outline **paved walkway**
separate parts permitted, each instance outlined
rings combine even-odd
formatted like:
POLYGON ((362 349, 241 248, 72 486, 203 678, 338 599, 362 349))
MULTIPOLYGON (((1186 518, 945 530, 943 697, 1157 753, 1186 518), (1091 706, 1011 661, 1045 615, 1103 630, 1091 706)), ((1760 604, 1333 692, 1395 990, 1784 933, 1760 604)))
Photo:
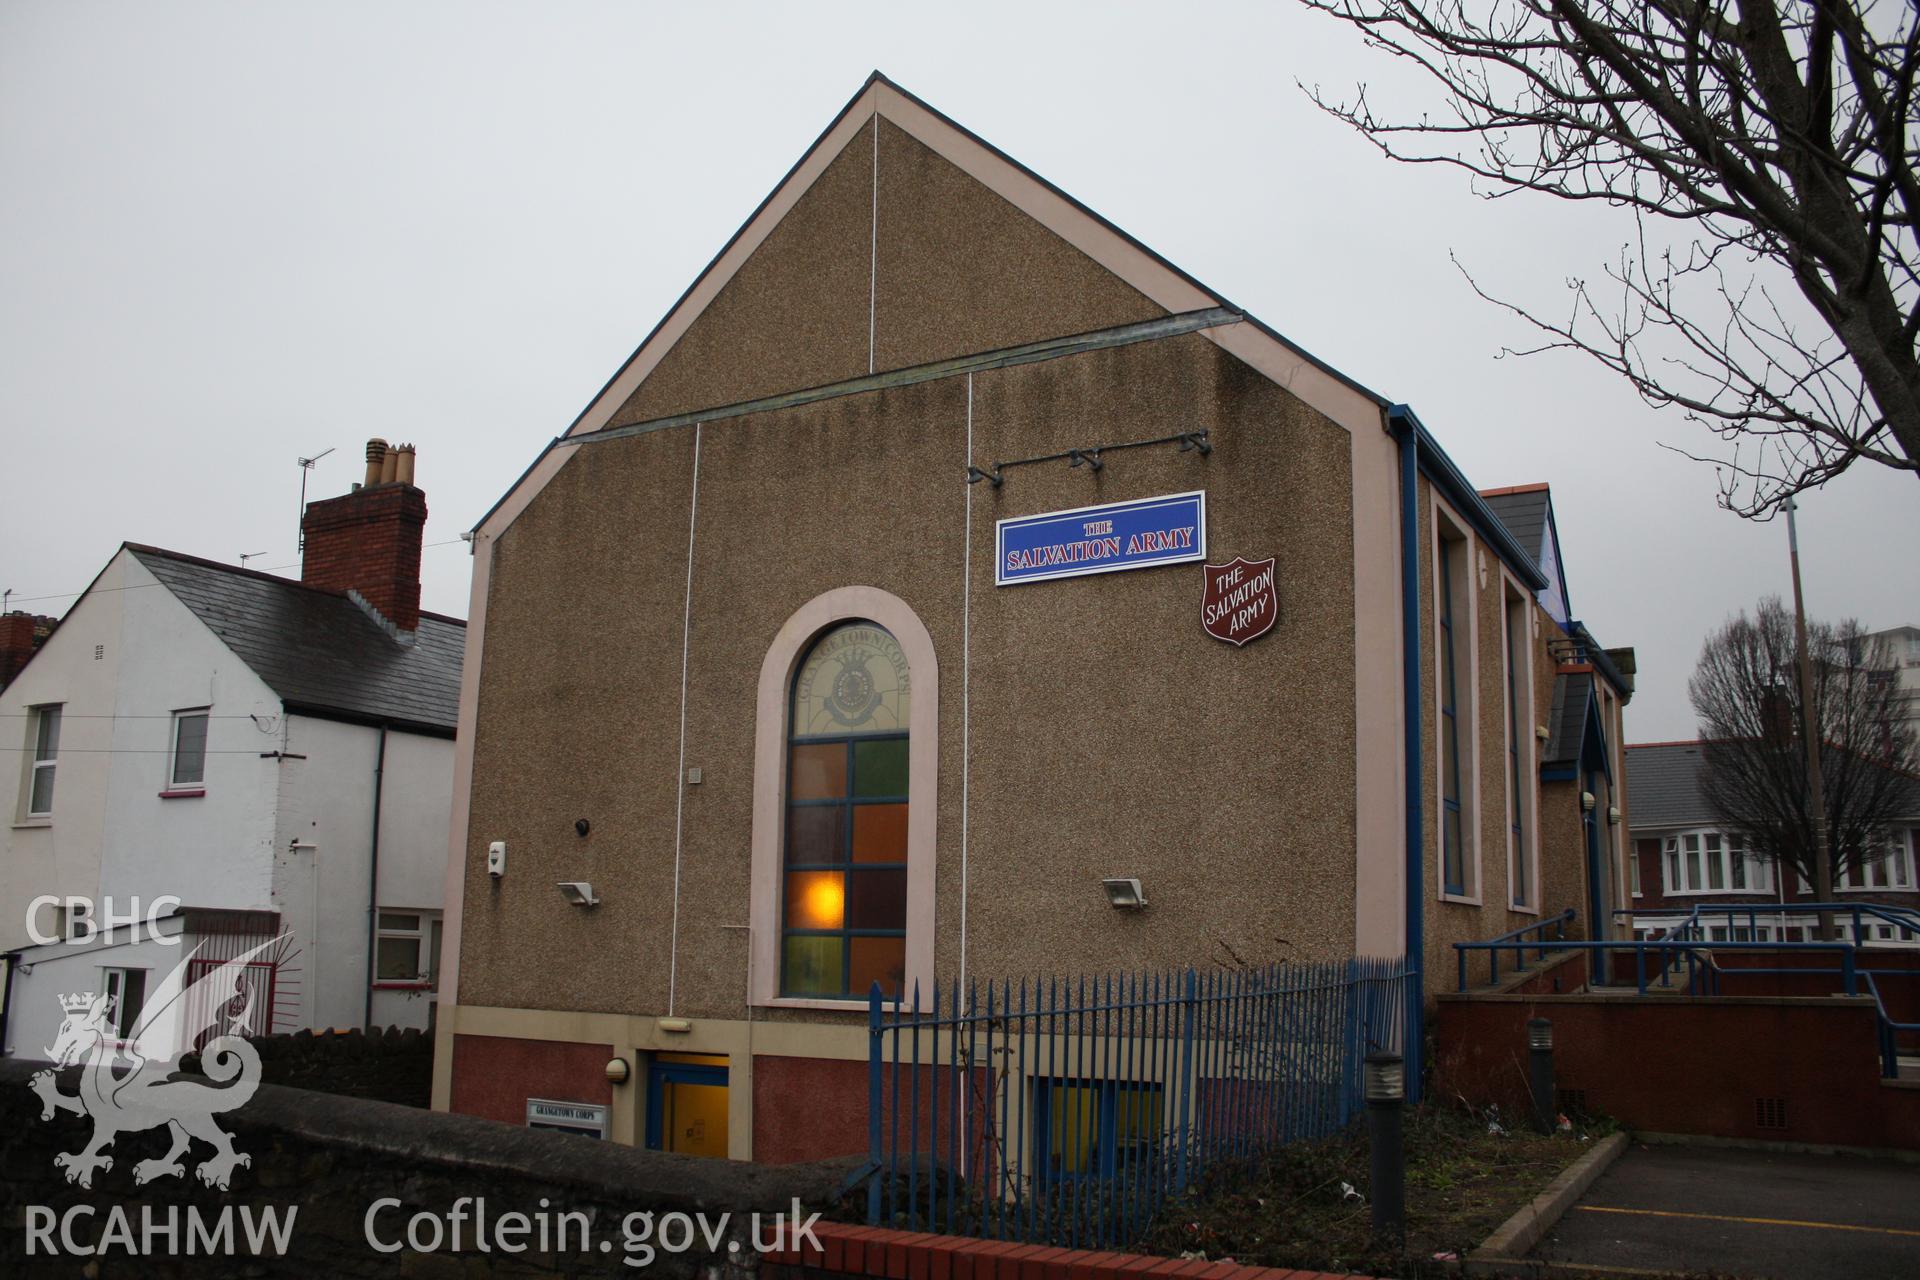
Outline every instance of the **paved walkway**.
POLYGON ((1633 1145, 1537 1246, 1534 1256, 1554 1261, 1650 1272, 1699 1273, 1785 1280, 1916 1280, 1920 1275, 1920 1165, 1865 1157, 1799 1155, 1727 1148, 1633 1145))

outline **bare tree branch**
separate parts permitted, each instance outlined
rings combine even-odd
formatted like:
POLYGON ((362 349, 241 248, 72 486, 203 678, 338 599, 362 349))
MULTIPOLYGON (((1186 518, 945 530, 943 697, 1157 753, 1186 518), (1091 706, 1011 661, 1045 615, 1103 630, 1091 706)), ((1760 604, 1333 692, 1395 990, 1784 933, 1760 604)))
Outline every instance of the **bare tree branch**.
POLYGON ((1636 237, 1604 271, 1613 293, 1602 305, 1583 280, 1568 281, 1572 305, 1565 321, 1490 295, 1468 276, 1475 291, 1543 333, 1544 342, 1510 354, 1574 350, 1625 378, 1651 406, 1677 409, 1729 447, 1718 463, 1723 504, 1747 517, 1768 518, 1794 493, 1826 482, 1860 460, 1920 475, 1920 132, 1912 113, 1920 67, 1920 5, 1883 0, 1301 0, 1357 29, 1366 44, 1412 65, 1444 94, 1446 117, 1391 120, 1377 114, 1364 84, 1345 102, 1303 85, 1312 100, 1396 161, 1459 167, 1486 199, 1528 192, 1620 205, 1635 214, 1636 237), (1766 285, 1790 278, 1799 297, 1790 307, 1766 285), (1666 230, 1649 239, 1650 218, 1666 230))

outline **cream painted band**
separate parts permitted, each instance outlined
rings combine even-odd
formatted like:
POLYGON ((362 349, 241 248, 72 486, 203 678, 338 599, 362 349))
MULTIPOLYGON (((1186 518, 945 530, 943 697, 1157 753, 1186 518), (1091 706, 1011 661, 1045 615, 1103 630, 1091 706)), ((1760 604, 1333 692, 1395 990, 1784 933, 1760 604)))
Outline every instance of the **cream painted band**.
POLYGON ((611 1055, 627 1059, 631 1072, 628 1083, 614 1086, 609 1111, 609 1137, 637 1147, 644 1139, 646 1073, 636 1054, 665 1052, 725 1055, 729 1060, 728 1099, 728 1158, 745 1161, 753 1159, 753 1060, 756 1055, 865 1062, 870 1051, 865 1025, 775 1023, 696 1018, 687 1032, 662 1031, 657 1017, 586 1012, 443 1005, 439 1008, 435 1063, 435 1109, 449 1110, 450 1100, 439 1095, 441 1074, 451 1080, 452 1043, 455 1035, 610 1045, 611 1055))

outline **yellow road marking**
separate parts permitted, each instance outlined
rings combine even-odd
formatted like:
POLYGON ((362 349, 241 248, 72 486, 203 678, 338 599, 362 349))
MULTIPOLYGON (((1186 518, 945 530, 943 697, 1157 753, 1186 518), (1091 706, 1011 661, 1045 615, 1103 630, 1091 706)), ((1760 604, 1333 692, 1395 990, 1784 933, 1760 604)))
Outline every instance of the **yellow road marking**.
POLYGON ((1878 1227, 1799 1220, 1721 1215, 1602 1206, 1576 1205, 1576 1209, 1593 1212, 1729 1222, 1758 1225, 1784 1226, 1895 1235, 1906 1237, 1920 1237, 1920 1230, 1878 1227))

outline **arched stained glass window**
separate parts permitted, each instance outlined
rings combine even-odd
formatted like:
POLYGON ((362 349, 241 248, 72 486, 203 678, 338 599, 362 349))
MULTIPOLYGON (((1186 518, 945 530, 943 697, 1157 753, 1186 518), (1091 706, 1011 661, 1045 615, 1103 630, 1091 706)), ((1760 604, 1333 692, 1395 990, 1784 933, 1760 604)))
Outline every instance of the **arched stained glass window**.
POLYGON ((900 996, 905 972, 908 858, 910 674, 906 657, 890 631, 866 620, 843 623, 819 635, 797 669, 790 704, 781 900, 780 995, 794 997, 862 999, 876 980, 890 999, 900 996))

